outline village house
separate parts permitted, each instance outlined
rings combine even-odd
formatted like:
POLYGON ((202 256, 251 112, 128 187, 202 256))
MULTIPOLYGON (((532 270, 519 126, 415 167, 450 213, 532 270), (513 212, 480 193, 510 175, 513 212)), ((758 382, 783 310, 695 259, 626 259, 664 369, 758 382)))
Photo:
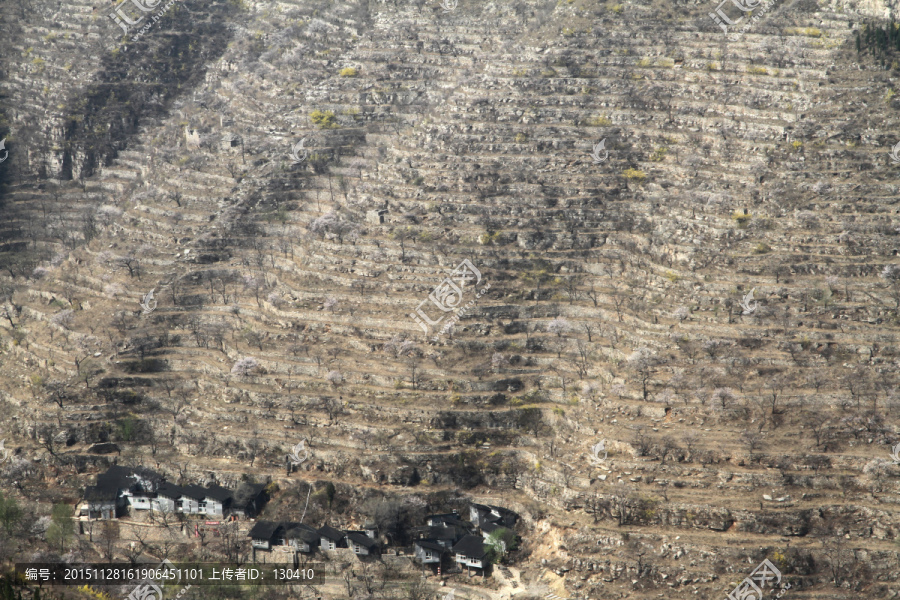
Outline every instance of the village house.
POLYGON ((168 482, 164 482, 157 487, 156 498, 151 500, 151 507, 153 511, 171 513, 175 513, 178 505, 183 494, 183 491, 181 487, 168 482))
POLYGON ((117 518, 121 500, 117 488, 105 486, 86 486, 84 494, 82 507, 80 513, 81 516, 85 516, 91 519, 102 519, 104 520, 117 518))
POLYGON ((188 485, 181 488, 182 492, 181 496, 176 503, 176 511, 186 514, 200 514, 200 505, 205 499, 207 491, 202 487, 195 485, 188 485))
POLYGON ((461 568, 465 567, 471 571, 471 568, 481 569, 485 569, 486 563, 487 550, 481 537, 476 535, 466 535, 451 549, 454 554, 454 560, 461 568))
POLYGON ((428 540, 419 540, 413 543, 414 559, 425 565, 440 565, 444 556, 448 551, 447 547, 437 542, 428 540))
POLYGON ((110 519, 116 518, 129 506, 141 510, 150 508, 150 500, 154 493, 156 487, 163 477, 149 470, 140 468, 134 469, 116 466, 112 466, 104 473, 98 475, 96 485, 86 487, 80 514, 89 518, 110 519))
POLYGON ((323 550, 334 550, 342 547, 346 547, 345 538, 346 537, 344 533, 327 525, 325 525, 317 530, 320 536, 320 548, 323 550))
MULTIPOLYGON (((468 522, 460 520, 457 513, 438 515, 430 515, 424 519, 428 525, 414 528, 413 555, 415 560, 436 570, 442 566, 445 559, 456 564, 461 568, 486 570, 489 565, 489 545, 485 544, 492 533, 507 529, 500 521, 504 518, 503 509, 494 513, 482 510, 480 529, 468 522)), ((377 529, 372 521, 365 522, 361 530, 339 530, 326 524, 317 529, 305 524, 296 522, 280 522, 264 520, 256 523, 248 534, 253 549, 270 551, 277 546, 286 546, 307 554, 314 552, 317 546, 322 551, 348 549, 360 558, 380 554, 381 548, 377 540, 377 529)), ((164 485, 160 489, 160 494, 174 496, 179 493, 186 498, 199 495, 186 488, 164 485)), ((248 497, 255 493, 258 487, 243 491, 242 495, 248 497)), ((501 549, 506 552, 506 541, 500 540, 501 549)))
POLYGON ((127 508, 152 511, 221 517, 233 514, 240 516, 256 516, 266 501, 265 484, 243 484, 234 492, 216 484, 205 487, 194 485, 180 486, 166 481, 163 476, 147 469, 114 466, 97 476, 97 485, 86 487, 80 514, 91 518, 110 519, 120 517, 127 508))
POLYGON ((209 516, 215 516, 219 517, 223 516, 230 510, 233 499, 233 494, 230 490, 214 484, 207 487, 205 497, 199 507, 200 513, 209 516))
POLYGON ((242 483, 234 493, 231 511, 233 515, 249 518, 255 518, 259 513, 268 500, 268 495, 265 489, 267 484, 260 484, 242 483))
POLYGON ((288 522, 283 524, 285 528, 285 533, 284 538, 286 544, 303 553, 312 553, 319 546, 320 540, 320 534, 315 528, 301 523, 288 522))
POLYGON ((269 521, 258 521, 251 529, 248 534, 251 539, 251 545, 254 549, 271 550, 273 546, 279 545, 283 545, 284 541, 285 528, 280 523, 269 521))
POLYGON ((427 525, 435 527, 442 526, 450 526, 454 527, 467 528, 471 527, 471 524, 466 522, 461 519, 458 511, 453 511, 452 513, 442 514, 426 515, 425 520, 427 525))
POLYGON ((364 532, 351 531, 346 533, 346 538, 348 546, 356 555, 363 556, 367 556, 377 554, 379 550, 377 543, 364 532))
POLYGON ((370 521, 366 521, 363 526, 363 530, 367 536, 373 539, 377 539, 377 527, 374 522, 370 521))
POLYGON ((470 522, 476 526, 480 527, 485 523, 496 523, 508 528, 514 526, 518 520, 518 515, 514 512, 506 508, 494 506, 478 504, 472 504, 470 507, 470 522))
POLYGON ((465 528, 446 526, 427 526, 423 527, 415 528, 413 532, 418 540, 428 540, 439 544, 446 548, 450 548, 465 535, 472 532, 469 528, 465 528))

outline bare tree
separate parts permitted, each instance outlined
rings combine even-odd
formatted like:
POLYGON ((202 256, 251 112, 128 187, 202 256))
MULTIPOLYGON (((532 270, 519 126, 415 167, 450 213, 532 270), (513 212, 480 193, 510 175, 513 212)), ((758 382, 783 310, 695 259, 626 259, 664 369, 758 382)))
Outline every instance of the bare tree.
POLYGON ((579 339, 576 342, 576 354, 575 358, 572 362, 578 373, 579 379, 583 380, 587 375, 593 359, 593 352, 589 344, 583 340, 579 339))
POLYGON ((835 532, 826 539, 822 540, 823 553, 827 559, 831 573, 834 586, 838 587, 847 576, 848 551, 845 547, 845 541, 843 537, 839 532, 835 532))
POLYGON ((752 461, 754 451, 760 449, 762 446, 762 438, 760 434, 745 430, 741 434, 740 439, 742 444, 746 447, 752 461))
POLYGON ((220 551, 226 558, 228 562, 239 564, 243 563, 247 558, 248 553, 246 547, 247 540, 246 534, 241 531, 238 522, 229 522, 219 526, 219 532, 220 534, 218 546, 220 551))
POLYGON ((821 388, 826 385, 829 380, 828 376, 822 370, 817 369, 809 372, 806 378, 807 383, 815 389, 816 394, 818 394, 821 388))
POLYGON ((879 276, 885 280, 885 285, 891 298, 895 303, 894 312, 900 312, 900 265, 892 264, 884 267, 879 276))
POLYGON ((573 304, 578 298, 579 292, 579 288, 585 278, 581 275, 577 274, 573 274, 566 278, 564 282, 564 289, 569 298, 570 304, 573 304))
POLYGON ((558 359, 559 357, 560 359, 562 350, 565 348, 565 342, 562 336, 566 336, 571 331, 571 327, 568 321, 562 317, 557 317, 548 323, 547 329, 548 333, 555 335, 557 339, 556 343, 558 359))
POLYGON ((319 406, 325 411, 328 416, 330 421, 334 421, 336 417, 343 413, 343 404, 340 400, 333 397, 323 397, 319 406))
POLYGON ((601 495, 595 490, 593 490, 587 494, 584 503, 584 511, 592 515, 594 523, 597 523, 607 504, 601 495))
POLYGON ((559 379, 563 396, 567 393, 568 384, 570 384, 573 380, 571 373, 561 365, 557 363, 553 363, 549 368, 556 374, 559 379))
POLYGON ((619 527, 625 525, 632 521, 635 501, 633 497, 634 491, 633 487, 621 481, 614 486, 611 499, 611 508, 614 516, 617 518, 619 527))
POLYGON ((41 425, 35 428, 35 433, 36 441, 49 452, 51 456, 55 457, 57 447, 55 439, 55 434, 52 427, 49 425, 41 425))
POLYGON ((116 543, 119 539, 119 523, 111 520, 104 520, 101 524, 98 539, 98 544, 104 558, 108 561, 113 560, 116 550, 116 543))
POLYGON ((183 386, 176 389, 176 399, 170 399, 162 404, 162 409, 173 417, 173 423, 177 423, 179 417, 184 411, 190 407, 190 398, 194 393, 188 386, 183 386))
POLYGON ((648 398, 648 386, 651 379, 655 373, 655 369, 659 365, 661 361, 657 355, 644 346, 634 351, 628 358, 626 362, 633 375, 637 382, 641 385, 643 398, 646 402, 648 398))
POLYGON ((692 431, 688 431, 682 438, 689 455, 692 457, 699 444, 700 439, 696 432, 692 431))
POLYGON ((128 270, 130 277, 140 276, 140 260, 132 254, 127 254, 116 259, 115 263, 119 268, 123 268, 128 270))
POLYGON ((816 449, 820 448, 828 433, 830 422, 830 418, 826 415, 819 411, 807 413, 805 420, 806 429, 812 432, 816 445, 816 449))
POLYGON ((651 440, 644 426, 637 426, 634 431, 631 443, 640 456, 646 456, 649 454, 651 446, 651 440))
POLYGON ((245 442, 246 453, 250 461, 250 467, 253 467, 255 461, 261 453, 264 446, 260 439, 254 437, 245 442))
POLYGON ((781 411, 778 408, 778 400, 782 396, 785 389, 789 383, 789 379, 782 376, 773 376, 766 379, 765 387, 768 393, 772 420, 774 426, 778 423, 777 418, 781 411))
POLYGON ((580 323, 581 328, 587 336, 588 342, 592 342, 592 337, 593 333, 597 330, 595 323, 588 321, 580 323))
POLYGON ((593 302, 594 307, 597 307, 599 302, 599 292, 595 288, 594 284, 592 283, 590 288, 591 289, 583 293, 593 302))

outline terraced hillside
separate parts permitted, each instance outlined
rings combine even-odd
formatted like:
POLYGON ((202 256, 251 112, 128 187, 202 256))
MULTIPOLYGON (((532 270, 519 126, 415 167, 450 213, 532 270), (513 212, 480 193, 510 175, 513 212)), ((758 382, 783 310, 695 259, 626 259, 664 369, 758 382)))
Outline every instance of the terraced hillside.
POLYGON ((313 517, 358 526, 372 497, 416 497, 438 510, 463 497, 509 506, 523 515, 521 548, 490 579, 457 584, 461 595, 609 598, 721 598, 767 557, 780 568, 794 598, 894 598, 898 591, 898 440, 900 172, 888 153, 898 141, 898 52, 857 51, 856 33, 884 25, 895 6, 790 2, 773 5, 743 36, 725 35, 708 15, 715 5, 587 2, 484 4, 249 2, 180 3, 139 40, 122 44, 99 4, 32 0, 30 11, 3 2, 2 114, 9 132, 3 173, 1 434, 15 458, 0 467, 3 492, 21 499, 36 518, 60 500, 73 501, 109 461, 149 466, 184 482, 234 484, 247 477, 278 484, 268 515, 300 519, 307 490, 333 484, 343 503, 322 502, 313 517), (300 468, 286 468, 285 456, 302 439, 311 452, 300 468), (122 456, 99 456, 88 449, 99 442, 117 443, 122 456))

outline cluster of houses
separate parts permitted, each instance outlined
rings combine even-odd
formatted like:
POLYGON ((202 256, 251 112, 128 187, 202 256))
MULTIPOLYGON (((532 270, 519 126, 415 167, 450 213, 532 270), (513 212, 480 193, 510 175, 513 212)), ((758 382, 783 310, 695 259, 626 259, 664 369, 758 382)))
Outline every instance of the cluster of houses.
MULTIPOLYGON (((449 564, 456 564, 459 568, 483 570, 488 567, 489 539, 492 534, 501 529, 513 529, 519 517, 512 511, 501 507, 478 504, 471 504, 468 522, 463 520, 458 512, 425 516, 425 525, 413 529, 415 539, 412 548, 415 560, 438 573, 449 564)), ((347 548, 360 557, 375 555, 381 552, 377 529, 373 524, 366 524, 361 531, 348 530, 342 531, 326 525, 318 529, 301 523, 290 522, 258 521, 249 533, 252 547, 257 550, 271 550, 278 546, 290 547, 298 552, 309 554, 319 550, 326 551, 347 548)), ((501 545, 505 546, 505 541, 498 541, 501 545)))
MULTIPOLYGON (((90 519, 116 519, 125 514, 127 510, 164 512, 174 514, 200 515, 216 518, 254 518, 262 509, 268 498, 265 484, 244 483, 234 491, 215 485, 204 487, 195 485, 179 486, 166 481, 165 477, 148 469, 113 466, 97 477, 96 485, 86 487, 78 515, 90 519)), ((414 540, 412 550, 415 560, 437 572, 454 564, 460 568, 484 570, 489 566, 489 537, 500 529, 513 529, 518 519, 517 513, 501 507, 472 503, 469 509, 469 520, 463 520, 458 512, 425 516, 425 525, 413 529, 414 540)), ((317 529, 303 523, 260 520, 248 532, 253 550, 269 551, 280 545, 305 554, 347 548, 360 557, 373 556, 381 552, 377 528, 372 524, 366 524, 361 531, 339 530, 327 525, 317 529)), ((493 540, 497 543, 505 547, 505 540, 493 540)))
POLYGON ((253 517, 258 514, 268 499, 264 484, 243 483, 235 492, 217 485, 203 487, 195 485, 179 486, 166 481, 165 477, 148 469, 112 466, 104 473, 98 475, 96 485, 86 487, 83 499, 78 511, 78 515, 92 519, 114 519, 123 515, 128 509, 200 515, 211 517, 253 517))

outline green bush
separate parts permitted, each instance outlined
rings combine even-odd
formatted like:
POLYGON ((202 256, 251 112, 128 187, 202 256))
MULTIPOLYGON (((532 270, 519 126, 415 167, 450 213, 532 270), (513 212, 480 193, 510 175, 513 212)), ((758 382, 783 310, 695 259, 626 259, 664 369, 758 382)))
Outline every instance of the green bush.
POLYGON ((58 548, 60 554, 64 553, 67 544, 74 534, 74 522, 72 519, 74 512, 72 506, 65 504, 57 504, 53 506, 51 517, 51 523, 47 530, 46 537, 47 542, 54 548, 58 548))
POLYGON ((737 223, 738 227, 742 229, 746 227, 752 219, 752 215, 745 213, 740 213, 736 211, 732 214, 732 219, 737 223))
POLYGON ((16 501, 12 498, 4 498, 3 493, 0 491, 0 523, 6 531, 8 535, 12 535, 17 524, 21 521, 23 513, 16 501))
POLYGON ((586 121, 587 125, 592 126, 599 127, 603 127, 611 125, 611 120, 605 117, 601 116, 597 116, 592 118, 591 118, 586 121))
POLYGON ((337 123, 335 115, 333 111, 321 111, 316 109, 309 115, 312 122, 321 129, 331 129, 340 127, 337 123))

